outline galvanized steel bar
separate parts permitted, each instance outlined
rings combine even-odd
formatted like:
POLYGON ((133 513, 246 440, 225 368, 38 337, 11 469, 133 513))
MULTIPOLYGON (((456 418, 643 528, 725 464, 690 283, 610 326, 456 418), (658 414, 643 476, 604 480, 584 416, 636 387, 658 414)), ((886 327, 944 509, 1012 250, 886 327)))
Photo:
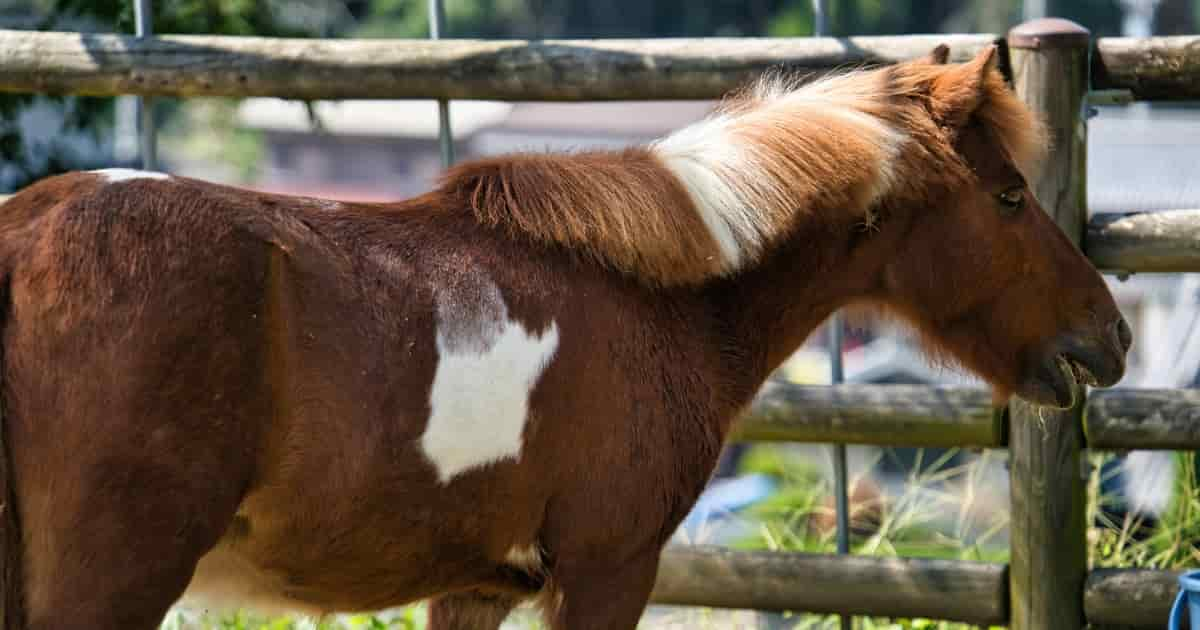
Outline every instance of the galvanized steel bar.
MULTIPOLYGON (((447 168, 455 162, 453 135, 450 122, 450 111, 448 99, 438 99, 439 139, 442 165, 447 168)), ((441 39, 445 28, 445 12, 442 0, 429 0, 428 6, 429 10, 428 16, 430 31, 430 39, 434 40, 441 39)))
MULTIPOLYGON (((836 534, 837 554, 849 554, 849 514, 847 456, 847 446, 843 443, 838 443, 833 446, 833 466, 835 486, 836 534)), ((843 357, 843 319, 840 313, 835 313, 829 322, 830 330, 830 368, 832 385, 840 385, 844 380, 843 357)), ((844 614, 839 617, 841 630, 852 630, 853 622, 850 616, 844 614)))
POLYGON ((814 19, 814 36, 823 37, 828 34, 828 15, 826 9, 826 4, 825 0, 812 0, 814 19))
MULTIPOLYGON (((834 479, 835 483, 836 541, 838 554, 849 554, 849 509, 848 492, 847 449, 845 443, 839 443, 832 446, 834 479)), ((829 322, 830 330, 830 355, 831 385, 840 385, 844 380, 844 373, 842 361, 843 349, 843 324, 841 314, 835 313, 829 322)), ((819 37, 827 36, 828 31, 826 4, 824 0, 812 0, 814 19, 814 36, 819 37)), ((839 617, 841 630, 852 630, 853 622, 850 616, 844 614, 839 617)))
MULTIPOLYGON (((139 96, 138 101, 138 116, 140 123, 139 137, 140 141, 140 155, 142 168, 148 170, 155 170, 157 162, 156 129, 153 110, 153 97, 139 96)), ((153 34, 152 21, 152 11, 150 0, 134 0, 135 26, 135 35, 139 38, 149 37, 153 34)))

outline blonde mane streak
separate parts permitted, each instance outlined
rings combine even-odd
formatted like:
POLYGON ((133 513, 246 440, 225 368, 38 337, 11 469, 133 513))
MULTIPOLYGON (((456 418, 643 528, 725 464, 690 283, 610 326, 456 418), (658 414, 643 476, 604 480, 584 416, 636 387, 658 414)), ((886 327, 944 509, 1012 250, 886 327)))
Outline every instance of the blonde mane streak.
POLYGON ((629 149, 618 152, 591 152, 565 155, 529 154, 503 157, 466 164, 450 171, 444 179, 443 190, 455 190, 464 197, 481 224, 505 229, 515 236, 527 236, 544 244, 559 245, 584 255, 601 264, 631 274, 654 286, 698 283, 720 273, 718 248, 679 182, 645 149, 629 149))
POLYGON ((711 117, 655 143, 651 148, 683 183, 716 240, 723 244, 726 270, 733 270, 759 257, 766 248, 790 231, 797 217, 837 206, 868 219, 871 206, 889 191, 897 179, 892 166, 907 136, 884 115, 889 99, 879 72, 859 72, 828 77, 800 86, 783 76, 763 80, 727 103, 711 117))
MULTIPOLYGON (((939 119, 943 105, 929 89, 949 67, 918 62, 832 75, 805 84, 781 75, 763 79, 730 99, 706 119, 682 129, 646 147, 572 154, 524 154, 467 163, 448 172, 440 190, 469 207, 481 224, 583 256, 630 275, 651 286, 694 285, 750 267, 808 216, 850 225, 875 226, 883 199, 921 200, 931 187, 960 186, 972 173, 953 148, 953 131, 939 119)), ((982 86, 986 91, 973 114, 994 132, 1003 148, 1028 176, 1045 150, 1045 132, 1036 118, 1015 98, 998 72, 990 73, 982 86)))

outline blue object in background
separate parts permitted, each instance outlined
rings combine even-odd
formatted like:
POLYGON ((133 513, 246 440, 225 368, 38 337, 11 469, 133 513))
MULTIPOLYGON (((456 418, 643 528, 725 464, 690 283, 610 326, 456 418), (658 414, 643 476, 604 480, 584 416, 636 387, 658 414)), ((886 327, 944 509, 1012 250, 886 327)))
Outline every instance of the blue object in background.
POLYGON ((1180 590, 1170 614, 1168 630, 1200 630, 1200 570, 1192 570, 1179 576, 1180 590), (1189 625, 1184 627, 1185 620, 1189 620, 1189 625))
POLYGON ((714 479, 699 499, 681 526, 690 536, 695 537, 701 527, 708 521, 719 521, 768 497, 775 491, 777 483, 772 477, 762 474, 752 474, 744 476, 714 479))

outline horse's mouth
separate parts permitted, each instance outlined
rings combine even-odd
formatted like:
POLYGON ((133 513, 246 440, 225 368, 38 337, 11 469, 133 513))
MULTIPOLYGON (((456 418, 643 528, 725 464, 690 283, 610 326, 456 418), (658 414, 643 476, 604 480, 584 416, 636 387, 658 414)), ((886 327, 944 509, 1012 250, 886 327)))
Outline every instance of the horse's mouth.
POLYGON ((1112 356, 1102 350, 1076 345, 1068 350, 1056 353, 1040 367, 1018 390, 1018 396, 1036 404, 1065 410, 1074 405, 1077 386, 1108 387, 1119 381, 1124 373, 1124 357, 1112 356))
POLYGON ((1100 385, 1099 381, 1087 366, 1076 360, 1064 354, 1058 354, 1055 358, 1059 368, 1063 373, 1073 379, 1076 384, 1096 387, 1100 385))

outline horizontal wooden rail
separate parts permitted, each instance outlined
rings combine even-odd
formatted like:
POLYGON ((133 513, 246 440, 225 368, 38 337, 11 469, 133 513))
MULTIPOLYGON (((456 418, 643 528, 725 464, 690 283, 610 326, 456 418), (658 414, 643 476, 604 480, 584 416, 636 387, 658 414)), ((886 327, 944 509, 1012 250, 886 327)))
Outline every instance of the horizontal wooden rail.
POLYGON ((953 59, 964 60, 998 39, 992 35, 943 35, 831 38, 729 38, 613 40, 438 40, 293 39, 219 36, 165 36, 140 39, 118 35, 0 30, 0 91, 106 95, 129 94, 169 96, 269 96, 303 99, 427 98, 529 100, 709 99, 719 97, 769 68, 779 66, 803 72, 874 63, 889 63, 925 55, 941 42, 950 45, 953 59))
POLYGON ((661 604, 688 605, 727 608, 900 617, 921 617, 961 621, 984 625, 1007 622, 1007 572, 1006 565, 948 560, 888 558, 769 552, 744 552, 712 547, 672 546, 664 551, 652 600, 661 604))
MULTIPOLYGON (((837 38, 736 38, 536 41, 295 39, 217 36, 165 36, 142 39, 119 35, 0 30, 0 91, 66 93, 98 95, 135 94, 171 96, 273 96, 304 99, 427 98, 542 100, 708 99, 718 97, 769 67, 783 66, 804 72, 871 63, 891 63, 925 54, 939 43, 949 43, 954 60, 963 60, 997 39, 994 35, 927 35, 837 38)), ((1200 99, 1200 36, 1175 37, 1099 38, 1093 58, 1093 88, 1128 89, 1138 99, 1200 99)))
POLYGON ((1180 36, 1137 38, 1101 38, 1096 41, 1096 50, 1092 57, 1092 82, 1095 89, 1126 89, 1131 91, 1134 98, 1144 100, 1200 100, 1200 36, 1180 36))
MULTIPOLYGON (((837 613, 890 617, 922 617, 986 625, 1007 623, 1007 565, 959 561, 771 552, 745 552, 706 546, 670 546, 664 551, 652 600, 661 604, 832 614, 837 613)), ((1135 569, 1095 569, 1088 574, 1084 590, 1084 613, 1089 623, 1097 627, 1164 628, 1178 585, 1178 571, 1135 569)))
POLYGON ((1166 627, 1171 605, 1178 590, 1177 571, 1134 569, 1098 569, 1090 572, 1085 585, 1084 596, 1084 613, 1089 623, 1097 627, 1144 628, 1162 629, 1166 627))
POLYGON ((1115 389, 1093 391, 1089 399, 1085 420, 1085 431, 1089 448, 1106 449, 1161 449, 1184 450, 1200 449, 1200 390, 1178 389, 1115 389))
POLYGON ((992 408, 989 390, 972 387, 941 387, 894 385, 801 386, 771 381, 760 391, 749 413, 739 421, 735 439, 759 441, 838 442, 901 446, 949 447, 1002 447, 1006 438, 1002 409, 992 408))
MULTIPOLYGON (((865 385, 805 386, 771 381, 761 390, 747 414, 737 424, 733 439, 752 441, 834 442, 899 446, 997 448, 1006 446, 1006 418, 1002 409, 993 408, 989 390, 969 387, 934 387, 915 385, 865 385)), ((1085 430, 1088 448, 1121 450, 1132 449, 1200 449, 1200 390, 1176 389, 1128 389, 1092 390, 1085 412, 1085 430)))
POLYGON ((1200 272, 1200 210, 1189 209, 1122 214, 1097 214, 1090 219, 1082 247, 1096 267, 1103 270, 1135 272, 1200 272))

